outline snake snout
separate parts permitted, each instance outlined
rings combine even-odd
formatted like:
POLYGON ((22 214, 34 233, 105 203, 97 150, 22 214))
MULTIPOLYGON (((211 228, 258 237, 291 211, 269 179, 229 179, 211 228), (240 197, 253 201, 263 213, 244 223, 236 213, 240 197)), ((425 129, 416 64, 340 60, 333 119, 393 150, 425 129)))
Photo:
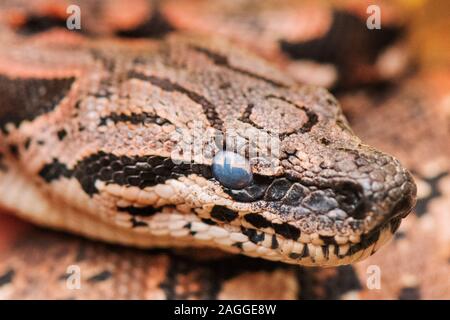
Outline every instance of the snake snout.
POLYGON ((399 191, 400 196, 397 197, 397 200, 394 205, 393 205, 388 218, 392 219, 393 218, 399 218, 397 217, 403 218, 407 216, 411 212, 415 205, 416 201, 417 188, 412 176, 409 172, 405 172, 404 182, 402 184, 400 188, 400 193, 399 191))
POLYGON ((384 155, 380 158, 376 156, 378 164, 363 178, 359 180, 362 188, 362 195, 361 201, 364 205, 360 205, 361 211, 356 210, 353 215, 354 219, 370 217, 373 222, 377 222, 369 229, 376 229, 378 226, 395 221, 399 221, 410 213, 414 206, 416 201, 416 193, 417 189, 411 174, 394 158, 389 156, 384 155), (367 212, 364 214, 360 213, 367 212))

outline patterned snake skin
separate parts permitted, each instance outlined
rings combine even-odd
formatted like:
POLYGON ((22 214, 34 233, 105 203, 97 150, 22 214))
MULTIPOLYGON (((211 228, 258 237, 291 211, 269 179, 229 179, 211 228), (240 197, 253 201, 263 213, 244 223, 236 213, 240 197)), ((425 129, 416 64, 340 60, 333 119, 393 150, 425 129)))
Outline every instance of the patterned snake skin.
MULTIPOLYGON (((172 190, 157 190, 158 184, 164 183, 175 177, 172 176, 149 183, 146 188, 154 188, 153 192, 159 199, 152 199, 151 193, 143 195, 131 188, 134 185, 129 179, 133 177, 133 174, 124 177, 130 191, 118 190, 116 186, 123 183, 113 178, 114 173, 108 175, 99 169, 93 171, 94 184, 82 175, 91 164, 113 162, 111 147, 122 162, 129 162, 133 146, 137 148, 140 163, 143 155, 139 153, 146 147, 139 147, 139 141, 130 138, 131 144, 115 143, 126 139, 119 128, 123 128, 124 135, 127 130, 137 130, 143 124, 138 111, 125 109, 128 105, 139 105, 139 91, 148 93, 146 84, 161 89, 158 94, 163 109, 157 110, 156 114, 151 110, 146 114, 146 125, 169 126, 177 120, 169 115, 172 110, 164 111, 164 104, 169 104, 173 99, 184 99, 183 102, 189 104, 192 100, 201 106, 206 113, 206 121, 212 128, 222 130, 228 123, 219 120, 224 118, 220 110, 228 115, 240 110, 227 109, 221 97, 213 97, 216 78, 229 77, 223 74, 229 72, 240 87, 239 91, 231 91, 244 96, 251 96, 241 102, 245 108, 242 109, 240 121, 261 130, 270 132, 270 125, 261 115, 270 112, 270 109, 248 107, 251 102, 259 99, 257 86, 265 92, 272 90, 275 94, 265 94, 269 99, 282 97, 282 102, 299 104, 297 101, 303 101, 307 106, 303 115, 294 115, 304 120, 298 129, 294 127, 288 129, 289 121, 282 127, 287 130, 281 133, 282 141, 289 140, 284 150, 294 147, 291 136, 300 133, 300 140, 309 135, 309 131, 314 132, 316 127, 322 127, 328 107, 314 96, 325 95, 325 92, 316 93, 310 89, 301 89, 298 97, 282 87, 290 85, 288 79, 255 58, 249 58, 239 50, 219 42, 204 41, 203 38, 191 40, 184 37, 170 36, 163 44, 152 44, 151 49, 146 43, 137 41, 134 53, 128 42, 126 54, 120 49, 121 44, 114 42, 100 42, 87 46, 84 38, 100 34, 103 37, 114 29, 114 36, 141 37, 145 23, 125 31, 121 25, 98 31, 93 27, 85 31, 88 34, 81 36, 64 36, 64 44, 70 50, 81 45, 82 50, 77 51, 77 59, 66 59, 60 52, 62 45, 55 45, 59 33, 51 31, 46 24, 50 22, 35 13, 36 8, 44 8, 42 4, 24 14, 29 19, 17 19, 18 23, 14 24, 14 33, 4 32, 5 41, 11 41, 8 50, 2 51, 3 60, 8 62, 2 67, 5 72, 3 87, 7 101, 15 101, 7 96, 13 86, 19 85, 7 79, 19 74, 24 78, 55 78, 55 72, 58 72, 58 81, 49 81, 45 85, 50 92, 55 89, 65 93, 78 74, 73 72, 74 69, 83 70, 84 63, 90 67, 89 74, 107 74, 104 81, 87 81, 79 84, 79 96, 86 95, 88 99, 69 98, 68 106, 71 104, 70 99, 79 111, 74 117, 75 126, 64 123, 63 127, 58 127, 58 117, 64 117, 64 112, 51 118, 45 117, 41 124, 34 128, 34 117, 27 120, 28 114, 19 114, 19 119, 9 117, 8 122, 30 120, 31 125, 27 132, 42 132, 41 136, 14 135, 14 128, 5 123, 4 132, 8 145, 5 148, 2 164, 6 173, 16 170, 9 160, 16 152, 19 161, 26 162, 31 174, 37 174, 51 185, 49 190, 58 195, 56 199, 63 199, 59 204, 52 197, 41 209, 34 204, 31 207, 25 200, 20 206, 10 204, 17 203, 17 195, 22 199, 35 199, 36 190, 16 193, 16 198, 11 195, 4 205, 11 210, 19 211, 20 214, 38 223, 62 228, 108 241, 147 247, 150 242, 152 245, 185 245, 187 236, 182 235, 177 241, 172 237, 167 238, 163 234, 154 233, 150 238, 144 229, 147 228, 154 231, 158 221, 161 229, 171 225, 163 218, 155 219, 159 214, 152 211, 148 214, 148 205, 163 207, 161 216, 185 215, 181 219, 184 222, 192 209, 203 219, 189 221, 190 225, 186 228, 189 233, 189 245, 212 245, 232 252, 307 265, 320 265, 348 263, 369 255, 383 233, 372 217, 363 225, 352 225, 352 230, 373 234, 374 227, 378 236, 373 241, 365 239, 354 239, 353 242, 361 248, 361 243, 366 243, 362 250, 351 246, 348 253, 340 256, 341 244, 338 251, 329 250, 338 246, 342 234, 335 230, 333 242, 329 242, 330 236, 299 241, 303 250, 292 246, 292 234, 299 230, 299 237, 309 233, 311 235, 323 230, 323 223, 315 224, 316 232, 309 232, 313 220, 307 220, 296 228, 284 228, 295 225, 295 220, 272 220, 271 216, 263 216, 269 209, 280 217, 286 217, 282 213, 282 206, 288 204, 283 200, 276 206, 240 206, 239 208, 231 206, 229 203, 217 202, 208 208, 193 199, 186 208, 186 198, 180 203, 172 197, 169 200, 164 197, 169 193, 180 193, 177 185, 170 185, 172 190), (21 58, 30 61, 30 55, 22 57, 17 52, 37 50, 40 54, 35 66, 25 70, 21 68, 21 58), (82 116, 88 114, 89 105, 105 103, 103 111, 98 116, 91 114, 92 124, 82 116), (80 150, 79 140, 89 142, 93 132, 88 129, 105 127, 86 150, 80 150), (91 211, 100 216, 94 220, 89 217, 80 218, 77 208, 86 208, 86 203, 96 209, 91 211), (219 227, 228 232, 228 240, 236 241, 237 235, 232 238, 230 234, 244 235, 247 240, 241 237, 237 247, 235 242, 219 241, 219 227), (228 224, 231 216, 237 213, 247 223, 233 229, 233 223, 228 224), (50 207, 59 208, 70 205, 77 210, 61 219, 60 210, 52 210, 50 207), (196 62, 203 66, 210 64, 209 72, 196 77, 196 62), (39 159, 39 149, 54 153, 46 156, 46 161, 34 161, 34 169, 31 159, 39 159), (74 200, 73 194, 78 192, 77 187, 90 196, 96 202, 80 197, 74 200), (142 60, 143 52, 156 52, 156 55, 161 54, 161 61, 158 58, 142 60), (27 39, 32 39, 26 48, 22 41, 16 42, 17 33, 26 34, 27 39), (201 80, 205 76, 209 80, 209 92, 202 91, 201 80), (305 131, 314 116, 311 116, 311 110, 319 116, 312 128, 305 131), (45 149, 45 144, 58 145, 62 140, 64 148, 45 149), (270 222, 270 227, 261 226, 261 217, 270 222), (53 121, 57 125, 49 130, 37 129, 44 128, 53 121), (224 107, 215 108, 216 115, 208 107, 219 104, 224 107), (123 232, 123 229, 131 227, 139 232, 123 232), (246 86, 253 87, 256 93, 246 92, 246 86), (110 100, 118 96, 111 88, 117 88, 119 100, 110 100), (79 130, 80 123, 86 124, 87 129, 79 130), (314 246, 328 248, 319 252, 314 246), (74 161, 74 154, 79 154, 80 160, 74 161), (160 70, 159 73, 148 72, 148 70, 160 70), (51 69, 58 60, 58 68, 51 69), (182 73, 188 65, 189 73, 182 73), (142 200, 147 201, 146 206, 142 206, 142 200), (125 150, 121 153, 118 150, 120 146, 125 150), (272 242, 265 245, 265 238, 272 242), (319 109, 310 109, 315 104, 319 109), (99 145, 97 143, 100 140, 106 141, 99 145), (79 134, 71 136, 78 129, 79 134), (117 56, 123 57, 123 60, 117 59, 117 56), (110 203, 115 207, 111 210, 110 203), (33 32, 41 27, 39 32, 33 32), (89 48, 87 55, 85 47, 89 48), (174 57, 171 52, 177 53, 174 57), (263 233, 257 232, 266 229, 263 233)), ((16 233, 4 243, 10 243, 10 249, 5 254, 5 263, 0 264, 0 293, 5 298, 44 297, 44 298, 275 298, 275 299, 294 299, 294 298, 342 298, 342 297, 354 297, 356 290, 361 297, 371 297, 377 291, 362 291, 366 275, 362 263, 359 269, 353 269, 351 266, 336 269, 302 269, 297 267, 239 256, 230 256, 214 252, 184 249, 182 251, 166 252, 166 251, 141 252, 138 250, 110 247, 80 239, 42 231, 34 231, 31 227, 16 233), (82 289, 74 290, 67 289, 67 266, 78 265, 82 275, 82 289), (52 284, 47 290, 42 288, 50 281, 52 284), (34 265, 32 273, 26 265, 34 265), (41 275, 45 273, 50 276, 45 279, 41 275), (131 282, 130 277, 141 280, 131 282), (28 240, 19 240, 24 237, 28 240), (45 252, 45 260, 42 255, 45 252)), ((370 128, 373 123, 380 123, 381 120, 364 122, 364 119, 381 117, 380 110, 374 111, 374 116, 368 117, 364 111, 375 109, 371 104, 379 105, 380 94, 372 94, 371 91, 342 90, 361 83, 365 83, 363 74, 351 79, 352 70, 340 62, 343 57, 332 57, 333 65, 337 65, 335 73, 338 74, 337 85, 327 83, 337 89, 345 112, 357 133, 372 143, 403 159, 408 167, 421 178, 417 181, 426 183, 427 176, 435 173, 429 167, 422 170, 412 158, 402 157, 399 149, 394 142, 389 150, 389 141, 395 141, 394 135, 402 132, 394 130, 392 132, 370 128)), ((164 1, 158 9, 164 14, 151 14, 151 21, 166 30, 178 29, 191 31, 211 32, 189 23, 189 11, 180 4, 181 11, 186 13, 181 22, 175 18, 179 17, 178 6, 164 1)), ((391 112, 393 105, 399 108, 403 104, 406 106, 423 100, 423 104, 428 105, 426 90, 423 93, 415 90, 414 79, 406 81, 400 88, 388 92, 381 103, 391 112), (418 97, 413 102, 403 102, 403 96, 410 97, 412 91, 418 97)), ((409 176, 405 175, 406 184, 400 179, 405 201, 398 200, 395 195, 391 205, 381 196, 396 187, 390 187, 388 183, 378 194, 382 197, 380 204, 391 206, 383 210, 372 207, 371 211, 379 212, 379 219, 386 214, 397 216, 410 211, 414 189, 409 181, 409 176)), ((341 134, 347 131, 346 124, 335 134, 332 127, 316 130, 327 140, 320 150, 326 152, 325 159, 335 156, 336 150, 349 147, 353 138, 349 139, 341 134)), ((341 187, 331 185, 313 185, 307 188, 314 195, 311 198, 320 204, 315 208, 312 201, 307 207, 314 215, 319 215, 327 198, 339 199, 341 187)), ((254 183, 257 187, 265 189, 265 194, 259 203, 267 202, 268 190, 271 190, 277 181, 290 181, 289 190, 299 182, 304 183, 304 178, 309 176, 298 175, 303 180, 295 180, 295 175, 278 178, 268 183, 258 177, 271 176, 264 167, 257 163, 252 170, 257 173, 254 183)), ((210 186, 197 177, 211 177, 206 167, 181 172, 176 178, 189 174, 189 180, 181 180, 185 184, 203 185, 207 189, 210 186)), ((349 157, 344 149, 345 165, 362 157, 367 160, 369 156, 375 155, 373 166, 379 166, 378 155, 373 149, 354 149, 356 156, 349 157)), ((417 294, 417 284, 420 282, 411 275, 403 280, 406 284, 400 295, 417 294)), ((251 201, 255 201, 255 195, 246 190, 245 194, 224 188, 219 195, 224 193, 235 200, 248 203, 242 199, 250 195, 251 201)), ((286 68, 287 73, 294 72, 290 63, 286 63, 289 60, 274 51, 265 57, 278 61, 281 68, 286 68)), ((156 140, 154 144, 149 136, 144 143, 150 144, 159 156, 165 155, 167 146, 161 145, 160 149, 156 140)), ((341 170, 342 167, 329 167, 337 170, 343 181, 353 180, 344 174, 356 174, 354 166, 350 169, 341 170)), ((362 191, 366 205, 372 205, 375 198, 369 195, 375 190, 369 188, 362 191)), ((418 210, 426 211, 429 203, 426 198, 437 191, 434 189, 419 202, 418 210)), ((289 157, 292 153, 287 153, 287 162, 280 162, 286 172, 297 161, 289 157)), ((377 77, 372 69, 369 73, 371 81, 386 81, 381 74, 377 77)), ((190 117, 198 118, 198 114, 183 114, 180 118, 189 123, 190 117)), ((420 125, 415 126, 426 131, 429 126, 421 117, 420 125)), ((270 104, 270 108, 284 108, 285 112, 293 112, 282 103, 278 106, 270 104)), ((415 121, 417 113, 405 114, 405 120, 415 121)), ((417 137, 401 136, 405 143, 402 143, 406 149, 407 141, 413 141, 417 137)), ((405 231, 399 233, 398 239, 404 241, 410 237, 405 231)), ((29 182, 23 178, 19 189, 27 190, 29 182)), ((436 277, 448 271, 445 264, 442 264, 442 272, 436 272, 436 277)), ((372 184, 378 180, 360 172, 362 179, 372 178, 372 184)), ((15 172, 14 181, 20 181, 21 172, 15 172)), ((440 112, 439 102, 435 110, 428 115, 433 120, 433 112, 440 112)), ((348 208, 344 209, 340 201, 337 207, 352 215, 348 208)), ((318 153, 316 144, 311 148, 309 154, 318 153)), ((61 97, 47 96, 46 99, 60 101, 61 97)), ((424 234, 419 243, 429 245, 424 234)), ((446 118, 443 118, 443 136, 448 135, 445 131, 446 118)), ((4 190, 11 188, 11 180, 4 184, 4 190)), ((402 229, 409 228, 412 218, 407 219, 406 227, 402 225, 402 229)), ((227 23, 223 23, 224 35, 227 36, 227 23)), ((345 121, 338 113, 335 117, 345 124, 345 121)), ((156 168, 161 159, 152 157, 152 161, 156 161, 156 168)), ((246 40, 236 39, 246 47, 246 40)), ((319 176, 312 176, 312 181, 319 181, 319 176)), ((353 215, 365 213, 354 209, 353 215)), ((397 167, 395 160, 385 159, 397 167)), ((302 65, 304 57, 296 56, 302 65)), ((199 162, 208 165, 208 158, 199 162)), ((381 173, 388 180, 388 171, 381 173)), ((382 266, 385 258, 375 264, 382 266)), ((60 23, 54 18, 51 25, 60 23)), ((265 43, 274 43, 269 37, 265 43)), ((263 99, 255 105, 264 105, 263 99)), ((445 241, 445 232, 439 241, 445 241)), ((442 292, 427 294, 439 296, 442 292)), ((368 64, 363 58, 360 65, 368 64)), ((413 238, 409 242, 412 245, 415 243, 413 238)), ((445 174, 439 173, 439 177, 445 177, 445 174)), ((176 218, 169 223, 176 224, 176 218)), ((329 216, 333 222, 335 215, 329 216)), ((212 201, 207 197, 205 203, 212 201)), ((188 0, 183 5, 190 5, 188 0)), ((395 255, 396 249, 390 251, 395 255)), ((389 232, 396 230, 390 227, 389 232)), ((144 160, 150 164, 150 159, 144 160)), ((377 259, 377 254, 371 260, 377 259)), ((322 68, 319 64, 315 68, 322 68)), ((312 145, 311 140, 306 143, 312 145)), ((330 41, 329 37, 323 39, 330 41)), ((201 14, 201 10, 195 12, 201 14)), ((426 140, 423 145, 426 148, 426 140)))

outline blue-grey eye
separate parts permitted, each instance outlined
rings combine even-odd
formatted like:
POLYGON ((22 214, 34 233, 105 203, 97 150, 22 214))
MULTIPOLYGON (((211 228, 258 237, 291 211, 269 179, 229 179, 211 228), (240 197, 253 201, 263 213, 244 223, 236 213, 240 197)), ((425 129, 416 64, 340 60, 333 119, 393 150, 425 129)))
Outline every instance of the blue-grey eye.
POLYGON ((217 153, 213 159, 212 166, 212 172, 216 180, 226 187, 233 189, 242 189, 249 185, 252 181, 253 177, 250 164, 244 157, 236 153, 229 151, 221 151, 217 153))

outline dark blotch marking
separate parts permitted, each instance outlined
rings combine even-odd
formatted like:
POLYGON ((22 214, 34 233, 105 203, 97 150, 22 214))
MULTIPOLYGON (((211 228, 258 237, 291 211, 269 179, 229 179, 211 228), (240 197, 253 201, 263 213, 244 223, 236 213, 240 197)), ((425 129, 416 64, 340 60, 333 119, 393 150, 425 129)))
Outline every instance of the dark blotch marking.
POLYGON ((116 31, 116 35, 120 37, 129 38, 160 38, 164 36, 168 33, 175 30, 158 10, 154 10, 153 14, 148 18, 140 24, 132 29, 124 30, 120 30, 116 31))
POLYGON ((319 235, 319 238, 327 245, 333 245, 337 246, 339 244, 337 244, 335 239, 334 236, 327 236, 319 235))
POLYGON ((289 254, 289 258, 294 259, 299 259, 301 258, 301 254, 292 252, 292 253, 289 254))
POLYGON ((160 117, 156 115, 144 112, 138 114, 134 113, 130 115, 114 113, 112 113, 105 117, 100 118, 99 127, 107 124, 108 120, 115 123, 124 122, 128 122, 136 125, 141 124, 143 125, 151 123, 161 125, 168 124, 172 123, 168 120, 160 117))
POLYGON ((303 247, 303 249, 301 255, 302 258, 310 256, 309 255, 309 249, 307 245, 305 244, 303 247))
POLYGON ((67 135, 67 131, 64 129, 62 129, 58 131, 57 134, 59 140, 62 141, 67 135))
POLYGON ((280 224, 276 223, 272 223, 272 226, 276 233, 277 233, 283 236, 284 238, 288 239, 297 240, 300 236, 300 229, 290 224, 285 222, 280 224))
POLYGON ((394 234, 394 240, 400 240, 406 238, 406 236, 405 232, 399 231, 395 233, 394 234))
MULTIPOLYGON (((62 28, 66 29, 67 28, 66 24, 66 20, 62 18, 57 16, 47 15, 28 15, 23 23, 17 28, 17 32, 21 34, 29 36, 43 32, 44 32, 53 28, 62 28)), ((75 29, 74 32, 79 32, 82 30, 75 29)))
POLYGON ((214 221, 210 219, 206 218, 202 218, 201 221, 206 224, 211 225, 216 225, 218 224, 214 221))
POLYGON ((6 172, 8 169, 4 161, 4 154, 0 153, 0 171, 6 172))
POLYGON ((328 245, 324 245, 326 246, 321 246, 321 248, 323 255, 325 258, 326 259, 330 258, 329 257, 329 249, 328 245))
POLYGON ((117 207, 118 211, 122 212, 126 212, 134 216, 144 216, 146 217, 151 216, 157 213, 157 212, 161 212, 162 208, 155 208, 151 206, 140 207, 128 206, 126 207, 117 207))
POLYGON ((5 124, 12 123, 17 126, 24 120, 32 120, 39 116, 52 111, 66 95, 75 79, 75 77, 55 79, 41 79, 35 78, 13 79, 0 74, 0 106, 0 128, 5 132, 5 124))
POLYGON ((424 198, 418 199, 415 207, 415 211, 418 216, 421 217, 428 211, 428 206, 430 202, 434 199, 436 199, 441 196, 442 196, 442 192, 439 189, 439 184, 442 178, 446 177, 449 173, 448 172, 444 172, 434 177, 428 178, 421 177, 425 182, 429 184, 431 188, 431 192, 428 196, 424 198))
POLYGON ((148 227, 148 224, 147 223, 143 221, 139 221, 137 220, 133 217, 130 221, 132 222, 132 228, 143 227, 148 227))
POLYGON ((15 158, 18 158, 19 156, 19 149, 17 145, 15 144, 11 144, 8 146, 10 154, 15 158))
POLYGON ((80 262, 85 260, 87 257, 87 247, 85 242, 81 242, 78 248, 77 253, 75 259, 76 262, 80 262))
MULTIPOLYGON (((259 229, 272 227, 276 233, 282 235, 284 238, 289 239, 297 240, 300 236, 301 232, 298 228, 290 224, 285 222, 280 224, 276 223, 272 223, 262 216, 255 213, 245 214, 244 219, 255 227, 259 229)), ((272 241, 276 241, 276 238, 272 238, 272 241)))
POLYGON ((107 270, 105 270, 93 276, 88 279, 89 282, 100 282, 105 281, 111 278, 113 274, 109 271, 107 270))
POLYGON ((0 275, 0 287, 1 287, 10 283, 11 283, 15 275, 15 271, 12 269, 7 270, 4 274, 0 275))
POLYGON ((271 227, 272 223, 266 219, 266 218, 259 214, 255 213, 249 213, 244 216, 244 219, 258 229, 262 229, 264 228, 271 227))
POLYGON ((255 127, 259 129, 263 129, 262 128, 253 122, 250 118, 251 115, 254 107, 255 106, 253 103, 249 103, 246 107, 244 111, 238 119, 239 121, 250 124, 255 127))
POLYGON ((271 244, 271 249, 277 249, 279 246, 278 240, 277 240, 275 235, 272 235, 271 244))
MULTIPOLYGON (((162 283, 158 286, 165 292, 165 298, 170 300, 177 299, 218 299, 219 294, 228 281, 234 279, 238 280, 238 277, 257 272, 265 272, 270 273, 279 270, 298 270, 299 268, 266 260, 258 259, 237 255, 232 255, 219 259, 199 259, 185 254, 181 255, 174 252, 164 252, 169 258, 169 263, 166 274, 162 283)), ((239 249, 239 244, 235 245, 239 249)))
POLYGON ((59 179, 61 177, 75 177, 79 182, 84 191, 90 196, 98 192, 95 186, 95 181, 99 180, 109 183, 114 183, 125 186, 136 186, 142 189, 162 183, 169 179, 176 179, 182 176, 194 173, 202 174, 207 180, 213 177, 209 166, 196 164, 194 169, 192 164, 181 163, 176 165, 168 158, 157 156, 136 156, 132 157, 122 156, 118 156, 101 151, 78 162, 72 170, 70 170, 56 159, 51 163, 45 165, 38 174, 48 182, 59 179))
POLYGON ((242 233, 248 237, 250 241, 256 244, 260 243, 260 242, 264 241, 265 236, 264 232, 259 233, 254 229, 250 229, 242 227, 241 228, 242 233))
POLYGON ((217 220, 225 222, 230 222, 234 220, 238 217, 238 213, 224 206, 219 205, 216 205, 212 208, 211 213, 211 217, 212 217, 217 220))
POLYGON ((331 141, 324 137, 323 137, 319 139, 320 143, 326 146, 330 145, 331 143, 331 141))
POLYGON ((31 138, 27 138, 24 143, 24 149, 27 150, 28 150, 31 144, 31 138))
POLYGON ((303 247, 303 248, 301 253, 297 253, 293 252, 289 254, 289 257, 292 259, 301 259, 309 256, 309 250, 307 245, 305 244, 303 247))
POLYGON ((51 163, 44 165, 44 167, 40 170, 38 174, 47 182, 49 183, 54 180, 61 178, 59 177, 64 177, 68 178, 72 175, 72 171, 68 169, 66 165, 62 163, 60 163, 57 159, 53 159, 51 163))
POLYGON ((334 252, 335 256, 340 257, 342 257, 342 255, 339 255, 339 247, 337 244, 335 247, 334 245, 333 254, 334 252))
POLYGON ((235 242, 237 243, 233 243, 232 246, 237 248, 241 250, 243 249, 243 245, 242 247, 243 243, 241 242, 235 242))
POLYGON ((211 126, 219 130, 223 129, 222 128, 223 122, 220 118, 218 114, 214 105, 204 97, 195 92, 188 89, 178 84, 173 82, 168 79, 158 77, 150 75, 146 75, 134 71, 130 71, 128 75, 129 78, 133 78, 149 82, 154 85, 168 92, 178 92, 183 94, 190 98, 193 101, 201 105, 206 116, 211 126))
POLYGON ((201 53, 205 55, 216 65, 221 66, 227 69, 258 80, 263 81, 277 87, 283 88, 288 87, 286 84, 280 82, 254 73, 250 71, 239 68, 231 65, 227 57, 221 54, 217 53, 205 48, 197 46, 191 46, 194 50, 201 53))
POLYGON ((358 276, 352 266, 340 266, 335 268, 329 269, 329 271, 335 271, 325 275, 324 276, 323 269, 319 268, 299 268, 298 276, 298 280, 302 289, 299 293, 299 300, 305 300, 319 299, 322 300, 337 300, 342 299, 343 295, 351 291, 359 291, 363 288, 361 284, 358 276))
POLYGON ((225 90, 230 88, 232 87, 230 82, 226 81, 228 82, 225 82, 221 83, 219 87, 221 90, 225 90))
POLYGON ((398 297, 399 300, 420 300, 421 296, 419 287, 404 287, 406 288, 402 288, 398 297))
POLYGON ((58 277, 59 282, 60 281, 65 281, 73 274, 69 273, 64 273, 62 274, 58 277))
POLYGON ((363 63, 373 64, 380 53, 400 37, 403 33, 403 29, 398 27, 383 25, 382 30, 369 30, 366 26, 366 22, 350 12, 336 10, 333 13, 333 22, 325 35, 319 38, 303 42, 291 42, 284 40, 280 41, 281 50, 294 59, 310 59, 323 63, 330 63, 336 65, 340 73, 341 82, 345 82, 352 76, 351 71, 354 70, 354 66, 363 63))
POLYGON ((362 288, 360 281, 353 267, 348 265, 346 266, 340 266, 336 268, 337 273, 334 277, 330 277, 324 280, 323 284, 322 289, 325 293, 325 297, 322 299, 341 299, 344 294, 351 291, 360 291, 362 288))

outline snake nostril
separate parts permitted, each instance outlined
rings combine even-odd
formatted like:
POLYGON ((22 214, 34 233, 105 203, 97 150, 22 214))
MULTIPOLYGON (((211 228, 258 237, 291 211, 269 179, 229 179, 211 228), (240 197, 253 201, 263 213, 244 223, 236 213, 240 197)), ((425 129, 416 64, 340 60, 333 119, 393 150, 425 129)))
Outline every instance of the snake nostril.
POLYGON ((362 187, 358 184, 351 182, 343 182, 334 187, 333 189, 336 194, 336 199, 339 203, 339 207, 344 211, 350 216, 356 219, 363 219, 367 210, 366 200, 364 200, 363 191, 362 187))

